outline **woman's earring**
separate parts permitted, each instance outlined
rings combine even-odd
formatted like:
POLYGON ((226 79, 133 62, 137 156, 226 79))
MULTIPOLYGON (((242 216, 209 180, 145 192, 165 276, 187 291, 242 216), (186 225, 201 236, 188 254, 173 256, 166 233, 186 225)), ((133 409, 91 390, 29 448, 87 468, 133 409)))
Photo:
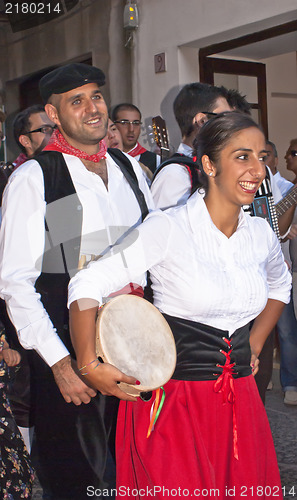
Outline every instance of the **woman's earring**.
POLYGON ((209 176, 212 176, 213 174, 213 172, 211 172, 210 171, 209 176))

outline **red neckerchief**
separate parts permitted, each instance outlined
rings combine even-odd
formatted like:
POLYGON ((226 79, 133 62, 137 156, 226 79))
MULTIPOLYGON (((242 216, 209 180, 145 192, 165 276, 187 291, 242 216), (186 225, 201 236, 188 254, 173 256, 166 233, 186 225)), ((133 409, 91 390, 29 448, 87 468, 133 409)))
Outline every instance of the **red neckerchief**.
POLYGON ((103 139, 99 143, 100 148, 97 154, 89 155, 85 152, 75 148, 69 144, 57 128, 53 133, 49 142, 43 151, 56 151, 74 156, 83 159, 91 161, 96 163, 106 157, 107 148, 105 143, 103 139))
POLYGON ((139 142, 137 142, 136 146, 134 148, 127 152, 130 156, 135 157, 147 151, 144 147, 139 144, 139 142))
POLYGON ((20 153, 20 154, 13 163, 14 167, 14 171, 15 170, 21 165, 25 162, 29 160, 25 153, 20 153))

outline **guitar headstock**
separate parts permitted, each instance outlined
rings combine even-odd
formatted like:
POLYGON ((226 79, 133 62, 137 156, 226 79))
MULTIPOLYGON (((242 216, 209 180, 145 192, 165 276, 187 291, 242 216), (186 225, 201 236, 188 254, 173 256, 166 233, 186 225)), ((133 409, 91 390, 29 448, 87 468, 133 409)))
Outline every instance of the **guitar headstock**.
POLYGON ((169 157, 170 150, 169 149, 169 143, 167 130, 165 121, 164 120, 161 116, 156 116, 152 118, 152 123, 155 141, 160 149, 161 151, 161 157, 162 161, 169 157))

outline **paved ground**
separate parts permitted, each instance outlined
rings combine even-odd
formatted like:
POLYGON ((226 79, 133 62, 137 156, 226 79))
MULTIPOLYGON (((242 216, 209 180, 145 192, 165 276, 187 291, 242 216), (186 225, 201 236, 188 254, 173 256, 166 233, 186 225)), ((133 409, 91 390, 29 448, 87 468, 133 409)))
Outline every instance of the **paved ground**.
MULTIPOLYGON (((289 499, 297 499, 297 406, 290 407, 283 404, 283 394, 279 382, 279 367, 276 362, 274 369, 273 376, 273 390, 267 391, 266 402, 265 406, 270 423, 276 449, 284 494, 284 498, 289 499)), ((35 486, 32 500, 42 500, 42 491, 39 485, 35 486)))
POLYGON ((267 392, 265 405, 273 436, 278 459, 279 466, 283 488, 285 493, 284 498, 297 498, 297 406, 288 406, 283 404, 283 394, 279 382, 279 370, 277 365, 273 373, 273 390, 267 392))

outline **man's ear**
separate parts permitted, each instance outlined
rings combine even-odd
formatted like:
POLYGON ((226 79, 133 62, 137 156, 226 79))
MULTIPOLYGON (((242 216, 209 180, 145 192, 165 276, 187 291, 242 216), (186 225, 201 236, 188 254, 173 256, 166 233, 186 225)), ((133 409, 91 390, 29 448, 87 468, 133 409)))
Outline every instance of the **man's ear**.
POLYGON ((200 128, 208 121, 206 115, 203 113, 199 112, 194 116, 193 120, 193 124, 200 128))
POLYGON ((58 127, 60 124, 57 108, 53 105, 48 103, 48 104, 45 105, 45 110, 47 114, 51 121, 55 123, 58 127))
POLYGON ((31 147, 31 142, 30 138, 26 135, 20 135, 18 139, 20 143, 26 150, 31 147))
POLYGON ((216 173, 216 170, 213 164, 207 155, 203 155, 201 159, 203 169, 206 175, 211 177, 215 177, 216 173))

